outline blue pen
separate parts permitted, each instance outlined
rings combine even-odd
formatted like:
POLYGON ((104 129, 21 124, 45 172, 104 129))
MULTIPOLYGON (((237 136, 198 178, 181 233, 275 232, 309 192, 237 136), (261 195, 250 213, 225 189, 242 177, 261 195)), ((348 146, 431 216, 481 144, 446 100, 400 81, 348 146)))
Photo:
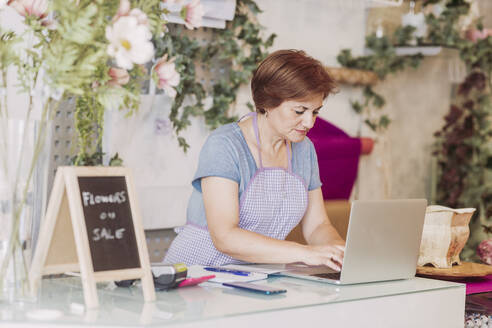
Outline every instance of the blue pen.
POLYGON ((210 267, 204 267, 205 270, 215 272, 219 272, 228 273, 241 276, 249 276, 250 274, 250 272, 237 270, 228 269, 224 268, 210 267))

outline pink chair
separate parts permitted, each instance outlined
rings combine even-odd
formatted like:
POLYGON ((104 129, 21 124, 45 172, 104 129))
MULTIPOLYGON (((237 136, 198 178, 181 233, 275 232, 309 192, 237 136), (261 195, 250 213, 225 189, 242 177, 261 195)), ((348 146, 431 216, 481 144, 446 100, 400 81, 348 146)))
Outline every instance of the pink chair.
POLYGON ((361 154, 367 154, 371 152, 373 147, 373 140, 369 138, 354 138, 347 135, 344 131, 322 118, 318 118, 314 127, 309 131, 308 135, 315 147, 317 154, 321 180, 323 197, 325 200, 334 199, 349 199, 354 184, 357 177, 359 158, 361 154))

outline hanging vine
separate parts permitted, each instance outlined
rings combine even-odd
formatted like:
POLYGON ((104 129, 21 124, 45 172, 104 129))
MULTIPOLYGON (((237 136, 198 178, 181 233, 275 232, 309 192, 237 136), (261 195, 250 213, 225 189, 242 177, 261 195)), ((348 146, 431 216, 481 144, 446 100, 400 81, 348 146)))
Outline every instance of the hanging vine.
MULTIPOLYGON (((422 54, 411 55, 407 56, 398 56, 394 45, 388 37, 377 37, 375 33, 366 37, 366 47, 372 54, 367 56, 353 57, 350 49, 344 49, 337 57, 338 62, 345 67, 375 72, 382 82, 389 74, 394 74, 404 70, 408 67, 418 68, 423 58, 422 54)), ((387 114, 382 111, 386 103, 384 97, 376 92, 371 86, 365 86, 363 92, 363 101, 352 101, 351 105, 354 111, 363 117, 366 125, 372 130, 377 133, 383 133, 387 128, 391 121, 387 114)), ((398 45, 406 45, 410 40, 414 28, 409 26, 399 28, 395 31, 392 39, 396 40, 398 45)))
MULTIPOLYGON (((474 42, 458 37, 456 32, 450 33, 451 37, 446 38, 442 28, 448 29, 446 19, 457 21, 459 16, 463 14, 468 7, 466 3, 461 3, 457 6, 448 6, 444 12, 445 16, 437 18, 433 16, 429 17, 432 37, 436 40, 444 40, 444 45, 458 49, 462 60, 466 64, 469 73, 465 79, 458 87, 457 92, 458 96, 445 119, 445 124, 441 130, 436 133, 436 149, 434 154, 437 158, 439 169, 437 202, 453 207, 476 207, 477 211, 470 223, 470 237, 461 255, 466 260, 478 260, 476 248, 480 241, 487 239, 487 231, 490 231, 492 223, 492 105, 491 81, 492 75, 492 38, 490 37, 474 42)), ((483 28, 479 22, 477 29, 483 28)))
MULTIPOLYGON (((445 118, 445 126, 435 134, 436 138, 434 155, 438 160, 439 173, 437 185, 438 190, 435 202, 452 207, 476 207, 477 211, 470 224, 470 237, 461 256, 466 260, 478 260, 475 250, 478 243, 487 237, 488 232, 492 231, 492 129, 491 125, 492 109, 491 99, 492 55, 492 36, 473 42, 467 39, 457 27, 459 20, 470 12, 470 3, 464 0, 444 0, 443 9, 439 16, 430 13, 425 16, 428 30, 427 38, 417 38, 418 44, 424 46, 429 45, 446 47, 458 50, 461 59, 468 69, 468 75, 458 87, 458 96, 445 118)), ((343 50, 338 57, 340 64, 347 67, 373 71, 383 80, 390 73, 395 73, 409 66, 418 67, 423 57, 422 55, 408 56, 396 56, 394 44, 407 45, 414 28, 406 26, 398 28, 393 35, 393 43, 385 37, 379 38, 373 35, 367 37, 366 46, 373 52, 370 56, 352 57, 350 50, 343 50)), ((380 112, 386 103, 385 99, 370 87, 365 87, 363 94, 364 101, 352 101, 352 108, 364 117, 374 117, 374 108, 380 112)), ((390 123, 390 119, 383 112, 377 119, 366 119, 365 123, 377 133, 383 133, 390 123)), ((441 0, 425 0, 423 6, 443 3, 441 0)), ((483 30, 480 19, 473 28, 483 30)))
MULTIPOLYGON (((176 87, 176 95, 173 102, 169 118, 172 123, 179 145, 185 151, 190 147, 181 134, 191 123, 190 118, 194 116, 203 116, 208 127, 212 129, 237 119, 229 114, 230 107, 236 100, 238 90, 241 85, 248 82, 256 65, 265 57, 275 38, 275 33, 263 38, 261 34, 262 28, 255 18, 261 11, 253 0, 238 0, 234 20, 228 23, 224 30, 212 30, 212 41, 202 46, 186 33, 182 25, 168 24, 166 33, 154 33, 153 43, 155 47, 155 57, 159 58, 165 54, 174 59, 175 67, 180 76, 180 83, 176 87), (228 73, 222 75, 210 90, 206 90, 196 75, 196 62, 209 68, 218 60, 228 73), (205 108, 204 99, 208 96, 212 97, 212 104, 210 108, 205 108), (186 99, 190 100, 184 105, 186 99)), ((87 85, 83 93, 77 97, 75 116, 78 139, 78 154, 73 158, 74 165, 97 165, 102 163, 101 145, 102 141, 103 114, 105 106, 126 108, 128 116, 138 109, 140 89, 149 74, 141 65, 130 71, 130 82, 122 88, 113 88, 104 93, 99 89, 95 90, 93 85, 87 85), (116 99, 124 103, 111 104, 116 99), (115 92, 124 92, 124 96, 115 94, 115 92)), ((151 25, 156 25, 160 18, 150 13, 160 12, 155 2, 149 0, 140 4, 143 11, 148 13, 151 25)), ((102 84, 109 80, 106 71, 101 70, 97 80, 102 84)), ((116 158, 120 164, 120 159, 116 158)))
POLYGON ((171 57, 175 57, 177 66, 181 68, 181 82, 177 89, 178 93, 171 108, 170 118, 180 146, 186 151, 190 145, 179 134, 191 124, 190 116, 203 116, 208 127, 213 129, 219 126, 233 121, 238 118, 229 115, 229 109, 236 100, 239 87, 249 81, 253 71, 261 60, 267 56, 267 51, 273 44, 276 35, 272 34, 265 38, 261 36, 262 27, 257 23, 256 16, 262 12, 253 0, 238 0, 234 20, 228 23, 224 30, 212 30, 212 41, 201 47, 198 42, 185 35, 182 26, 174 26, 164 38, 156 41, 158 52, 168 52, 171 57), (208 68, 216 62, 220 62, 222 66, 227 68, 227 74, 221 75, 208 93, 197 79, 195 65, 196 61, 208 68), (211 108, 205 109, 203 101, 207 94, 213 98, 211 108), (191 105, 183 106, 184 99, 191 97, 196 102, 191 105))

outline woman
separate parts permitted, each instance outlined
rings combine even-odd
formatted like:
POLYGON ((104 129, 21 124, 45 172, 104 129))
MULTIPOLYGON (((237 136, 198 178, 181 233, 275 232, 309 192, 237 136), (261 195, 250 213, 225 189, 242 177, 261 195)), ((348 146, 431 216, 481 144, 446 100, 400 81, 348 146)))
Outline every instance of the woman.
POLYGON ((313 145, 305 135, 313 125, 326 97, 334 90, 335 84, 320 62, 297 50, 281 50, 273 53, 260 63, 252 78, 251 87, 256 113, 251 113, 238 122, 225 125, 212 132, 201 150, 198 168, 192 183, 194 188, 188 206, 186 226, 179 231, 164 260, 167 263, 183 262, 187 264, 216 265, 247 262, 260 263, 282 263, 303 262, 310 265, 325 265, 339 271, 344 255, 344 242, 329 221, 324 208, 316 154, 313 145), (287 235, 300 221, 307 246, 284 240, 287 235))

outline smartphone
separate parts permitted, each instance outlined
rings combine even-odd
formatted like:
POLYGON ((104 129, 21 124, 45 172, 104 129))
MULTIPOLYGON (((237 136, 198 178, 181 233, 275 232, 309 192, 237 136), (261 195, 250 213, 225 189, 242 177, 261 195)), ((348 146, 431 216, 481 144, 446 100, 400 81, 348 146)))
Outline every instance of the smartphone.
POLYGON ((237 288, 248 291, 255 292, 268 295, 283 293, 287 292, 287 290, 269 286, 268 285, 264 285, 256 284, 245 282, 233 282, 229 283, 223 283, 224 286, 232 287, 237 288))

